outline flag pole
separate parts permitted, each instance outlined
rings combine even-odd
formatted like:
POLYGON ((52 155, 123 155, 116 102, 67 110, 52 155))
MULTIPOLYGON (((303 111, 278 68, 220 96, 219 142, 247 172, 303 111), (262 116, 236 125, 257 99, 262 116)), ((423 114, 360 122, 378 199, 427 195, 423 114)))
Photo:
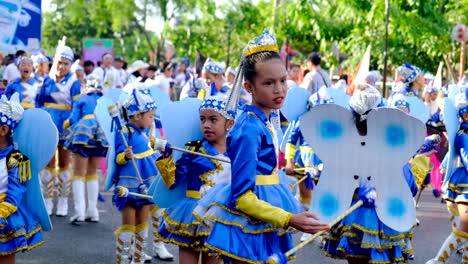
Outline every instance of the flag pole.
POLYGON ((385 30, 384 59, 384 64, 383 83, 382 94, 385 98, 386 94, 386 84, 387 76, 388 50, 388 35, 389 15, 389 1, 391 0, 385 0, 385 30))

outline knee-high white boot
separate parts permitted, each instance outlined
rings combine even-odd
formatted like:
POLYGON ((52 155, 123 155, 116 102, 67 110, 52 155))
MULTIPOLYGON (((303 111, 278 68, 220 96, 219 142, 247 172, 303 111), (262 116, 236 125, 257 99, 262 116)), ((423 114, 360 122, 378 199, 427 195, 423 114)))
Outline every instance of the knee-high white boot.
POLYGON ((70 169, 66 168, 61 168, 58 177, 58 199, 57 210, 56 215, 59 216, 63 217, 68 215, 68 198, 70 191, 71 187, 71 183, 70 181, 71 177, 71 173, 70 169))
POLYGON ((453 253, 457 248, 459 245, 463 245, 467 242, 468 234, 459 230, 453 229, 451 234, 447 237, 435 258, 428 261, 426 264, 434 264, 447 263, 448 260, 453 253))
POLYGON ((72 179, 73 198, 74 202, 75 214, 70 218, 70 222, 76 224, 80 222, 84 222, 85 218, 86 203, 85 198, 85 186, 84 177, 80 177, 76 176, 72 179))
POLYGON ((52 215, 53 211, 53 200, 54 196, 55 186, 56 173, 55 168, 46 167, 45 169, 41 171, 40 176, 41 183, 43 194, 44 192, 44 200, 46 208, 48 215, 52 215))
POLYGON ((87 199, 88 205, 86 212, 85 220, 88 221, 95 222, 99 222, 99 212, 97 207, 97 203, 99 192, 99 176, 97 175, 89 175, 85 177, 87 178, 86 179, 87 199))
POLYGON ((144 251, 145 246, 147 237, 148 237, 148 223, 142 223, 144 224, 137 225, 135 231, 135 240, 134 246, 133 259, 132 264, 135 264, 150 263, 152 259, 152 257, 147 255, 144 251))
POLYGON ((114 233, 116 237, 116 263, 119 264, 127 264, 130 262, 129 258, 130 252, 132 245, 132 241, 134 237, 135 233, 135 227, 132 225, 123 225, 117 229, 114 233))
POLYGON ((154 256, 162 260, 173 260, 174 256, 169 252, 165 246, 164 242, 163 242, 157 237, 157 233, 159 230, 159 218, 161 217, 161 213, 160 213, 162 209, 156 207, 150 212, 151 218, 151 223, 153 231, 153 246, 154 256))

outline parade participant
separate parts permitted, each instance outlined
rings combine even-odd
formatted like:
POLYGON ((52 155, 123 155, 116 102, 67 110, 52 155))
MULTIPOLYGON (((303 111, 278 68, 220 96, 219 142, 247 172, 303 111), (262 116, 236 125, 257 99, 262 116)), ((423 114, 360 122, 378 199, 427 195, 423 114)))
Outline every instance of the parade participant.
POLYGON ((26 52, 23 50, 18 50, 15 55, 14 59, 10 60, 3 73, 3 80, 6 80, 8 84, 12 82, 18 78, 20 78, 20 74, 19 70, 17 66, 17 62, 20 57, 26 56, 26 52))
MULTIPOLYGON (((350 264, 359 263, 386 263, 405 262, 411 258, 412 249, 410 240, 412 237, 412 231, 402 232, 397 231, 384 224, 377 213, 375 203, 363 203, 365 204, 353 212, 332 228, 328 236, 324 238, 326 242, 324 248, 325 254, 330 257, 335 258, 346 259, 350 264)), ((368 124, 367 120, 368 116, 374 109, 378 107, 382 99, 378 90, 373 87, 369 87, 359 93, 354 94, 350 100, 349 105, 355 119, 355 129, 357 129, 360 136, 366 136, 368 132, 368 124)), ((366 189, 375 189, 378 198, 380 189, 376 186, 372 186, 374 180, 379 177, 376 175, 362 177, 363 172, 353 171, 355 174, 354 178, 359 186, 354 192, 352 200, 353 205, 366 189)), ((362 144, 361 146, 365 146, 367 139, 361 138, 362 144)), ((326 162, 323 166, 328 166, 326 162)))
MULTIPOLYGON (((455 142, 450 142, 456 157, 451 157, 455 167, 445 175, 443 187, 443 193, 442 197, 445 199, 447 206, 454 216, 459 217, 459 224, 453 225, 451 234, 446 239, 434 259, 429 260, 426 264, 446 263, 452 254, 459 246, 463 246, 463 258, 462 262, 465 263, 468 259, 468 250, 467 246, 468 232, 468 198, 467 194, 468 178, 467 172, 468 164, 468 157, 465 149, 468 144, 468 109, 467 90, 455 96, 455 108, 458 115, 457 117, 461 122, 454 138, 448 137, 455 142)), ((444 111, 444 119, 450 119, 446 112, 444 111)), ((450 104, 451 102, 446 100, 444 104, 450 104)), ((451 134, 448 126, 446 131, 451 134)))
POLYGON ((186 82, 190 79, 191 69, 189 68, 190 66, 190 61, 188 58, 184 58, 180 61, 176 76, 175 77, 176 86, 181 88, 185 86, 186 82))
MULTIPOLYGON (((230 182, 230 164, 200 156, 184 153, 180 159, 174 164, 172 156, 158 160, 157 166, 168 188, 174 188, 186 181, 187 185, 186 198, 165 210, 162 214, 163 218, 158 233, 159 237, 166 243, 172 243, 179 246, 179 263, 198 263, 200 252, 207 252, 204 243, 209 232, 202 227, 200 221, 193 212, 199 200, 215 185, 221 182, 230 182)), ((234 123, 234 116, 228 114, 225 110, 225 101, 216 97, 208 97, 200 107, 200 128, 203 132, 204 138, 198 141, 188 142, 186 145, 188 150, 207 154, 212 156, 226 157, 226 134, 232 127, 234 123)), ((202 256, 203 263, 210 263, 210 260, 205 260, 206 256, 202 256)))
POLYGON ((115 88, 119 88, 119 89, 123 88, 122 82, 120 78, 120 74, 119 71, 112 66, 113 62, 113 57, 112 55, 108 53, 104 53, 102 56, 101 66, 93 70, 92 74, 96 76, 97 76, 103 80, 103 93, 106 93, 108 89, 115 88))
POLYGON ((233 88, 234 81, 237 73, 235 69, 231 67, 229 67, 226 69, 225 76, 226 82, 230 90, 233 88))
POLYGON ((14 264, 16 253, 28 251, 40 246, 44 243, 42 232, 42 228, 36 215, 33 214, 28 206, 24 204, 23 198, 29 190, 27 188, 27 184, 32 179, 30 161, 20 150, 16 149, 12 137, 13 132, 22 118, 24 110, 18 102, 13 101, 9 101, 3 96, 0 100, 0 158, 3 165, 0 178, 0 234, 2 238, 0 242, 0 263, 5 264, 14 264))
POLYGON ((43 54, 33 55, 32 57, 35 73, 35 77, 38 82, 39 82, 39 87, 43 85, 44 80, 47 76, 49 72, 49 59, 45 56, 43 54))
POLYGON ((85 63, 84 64, 83 68, 84 66, 85 75, 89 75, 94 71, 95 65, 93 61, 87 60, 83 62, 85 63))
POLYGON ((170 98, 172 98, 173 92, 173 91, 170 84, 172 80, 173 70, 174 70, 174 66, 172 63, 168 62, 163 62, 160 69, 161 73, 155 78, 154 83, 155 85, 168 94, 170 98))
POLYGON ((97 104, 97 100, 102 96, 102 82, 97 76, 91 75, 87 77, 85 93, 74 101, 71 115, 69 119, 65 122, 64 127, 70 127, 70 132, 63 146, 73 153, 73 177, 71 178, 74 202, 75 215, 70 219, 71 223, 77 224, 86 220, 93 222, 99 222, 99 214, 97 204, 99 189, 99 177, 97 174, 97 169, 101 158, 106 156, 107 150, 109 145, 94 115, 94 111, 97 104), (87 209, 86 207, 85 190, 87 195, 87 209))
POLYGON ((7 98, 11 98, 14 93, 19 93, 20 97, 21 106, 24 108, 36 108, 36 97, 38 92, 40 88, 36 78, 34 78, 33 63, 32 59, 28 57, 21 57, 18 61, 18 66, 21 76, 13 82, 8 85, 5 94, 7 98))
MULTIPOLYGON (((310 146, 305 140, 301 133, 299 120, 290 123, 291 128, 291 132, 287 140, 285 153, 286 165, 285 170, 288 175, 294 175, 308 178, 299 184, 299 190, 300 198, 299 200, 305 211, 309 211, 312 197, 312 191, 314 187, 314 180, 320 176, 321 166, 323 166, 321 161, 310 146), (300 169, 304 169, 306 170, 296 172, 295 168, 300 169), (299 144, 299 149, 295 148, 299 144)), ((319 104, 333 103, 333 99, 326 96, 325 89, 321 89, 309 98, 309 108, 319 104)), ((301 238, 301 242, 307 240, 311 235, 308 233, 304 233, 301 238)))
POLYGON ((421 71, 417 66, 410 65, 410 64, 405 63, 397 69, 399 77, 401 76, 403 84, 402 90, 397 93, 401 93, 407 96, 414 96, 418 97, 420 92, 425 86, 425 81, 421 71))
POLYGON ((202 90, 198 93, 198 98, 203 99, 209 96, 214 96, 218 94, 228 95, 227 93, 229 88, 223 77, 224 73, 223 69, 219 63, 210 59, 205 62, 203 69, 205 72, 205 79, 206 85, 204 85, 202 90))
POLYGON ((58 159, 58 171, 56 171, 56 160, 54 155, 46 168, 42 171, 41 176, 42 185, 46 194, 45 200, 47 211, 52 215, 53 207, 53 201, 55 182, 55 178, 58 172, 58 201, 56 215, 61 217, 68 216, 68 198, 71 187, 70 155, 69 151, 64 148, 63 144, 67 136, 67 132, 63 127, 65 120, 71 115, 71 105, 81 94, 81 87, 80 82, 72 75, 71 68, 74 59, 72 50, 67 46, 58 50, 54 59, 58 61, 56 71, 56 76, 50 76, 46 77, 37 97, 37 106, 48 112, 51 116, 59 132, 58 159))
MULTIPOLYGON (((132 264, 138 264, 143 263, 147 257, 143 251, 144 243, 148 233, 148 221, 149 208, 152 203, 150 200, 133 196, 126 195, 122 195, 122 192, 128 192, 145 193, 149 188, 158 174, 158 171, 155 163, 158 156, 150 146, 150 141, 147 134, 147 130, 153 125, 156 106, 154 101, 149 94, 149 90, 138 89, 134 89, 130 97, 124 104, 122 109, 125 120, 128 122, 122 129, 125 139, 123 139, 117 130, 115 141, 117 171, 111 176, 116 187, 113 199, 114 204, 122 214, 122 226, 118 228, 115 232, 117 238, 116 253, 118 264, 127 263, 127 256, 132 256, 132 264), (136 169, 133 165, 132 158, 136 164, 136 169), (124 140, 128 143, 127 148, 124 140)), ((166 150, 163 146, 162 150, 166 150)))
POLYGON ((141 60, 135 60, 130 66, 127 70, 129 74, 128 80, 126 85, 123 90, 128 93, 132 93, 132 92, 134 88, 142 86, 144 84, 140 82, 146 75, 149 64, 146 63, 141 60))
POLYGON ((121 56, 114 59, 114 65, 115 69, 119 72, 119 77, 122 83, 122 87, 126 87, 125 86, 127 83, 129 77, 129 73, 127 73, 126 68, 127 68, 127 64, 123 57, 122 58, 121 56))
POLYGON ((304 232, 312 233, 328 229, 328 225, 315 222, 316 216, 308 212, 299 213, 301 209, 299 204, 294 198, 286 183, 281 183, 277 172, 278 148, 278 142, 275 130, 269 120, 272 110, 281 108, 284 99, 287 91, 286 82, 287 76, 285 67, 279 55, 275 37, 265 30, 262 35, 249 43, 243 52, 238 73, 234 87, 226 107, 227 113, 235 113, 243 84, 253 98, 252 105, 246 105, 237 120, 227 139, 227 151, 231 161, 232 182, 218 196, 220 200, 212 204, 205 215, 205 219, 212 222, 211 232, 207 239, 205 246, 215 254, 237 263, 263 263, 273 252, 285 252, 292 248, 292 236, 286 231, 290 226, 304 232))
POLYGON ((429 120, 435 123, 436 122, 440 122, 440 117, 439 115, 441 111, 439 107, 438 99, 439 93, 439 88, 431 85, 430 85, 426 87, 425 94, 424 103, 429 107, 430 113, 430 118, 429 120))
POLYGON ((309 71, 305 76, 303 82, 301 86, 308 90, 312 94, 318 91, 318 89, 324 86, 328 87, 332 86, 329 75, 326 71, 321 68, 321 64, 322 60, 320 55, 316 52, 313 52, 308 55, 307 64, 307 68, 309 71))
POLYGON ((86 82, 84 68, 80 66, 80 60, 76 60, 73 64, 71 68, 71 71, 74 75, 76 79, 80 82, 81 88, 82 90, 86 89, 86 82))

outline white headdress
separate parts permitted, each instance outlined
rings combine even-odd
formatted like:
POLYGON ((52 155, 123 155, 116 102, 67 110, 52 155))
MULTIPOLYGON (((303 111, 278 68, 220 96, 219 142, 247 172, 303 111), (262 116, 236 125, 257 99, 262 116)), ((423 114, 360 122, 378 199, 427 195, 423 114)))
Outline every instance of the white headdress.
POLYGON ((4 94, 0 99, 0 123, 8 126, 12 130, 14 130, 22 118, 23 116, 24 110, 19 101, 19 94, 16 93, 12 95, 9 101, 4 94))
POLYGON ((152 110, 157 109, 156 104, 152 97, 151 97, 149 89, 137 88, 135 88, 132 93, 132 94, 129 99, 125 102, 123 106, 126 110, 129 117, 134 115, 138 113, 143 113, 152 110))
POLYGON ((363 115, 368 111, 372 109, 377 107, 382 101, 382 98, 380 93, 376 88, 372 87, 369 87, 364 90, 358 93, 354 93, 349 102, 350 107, 357 113, 362 116, 363 115))

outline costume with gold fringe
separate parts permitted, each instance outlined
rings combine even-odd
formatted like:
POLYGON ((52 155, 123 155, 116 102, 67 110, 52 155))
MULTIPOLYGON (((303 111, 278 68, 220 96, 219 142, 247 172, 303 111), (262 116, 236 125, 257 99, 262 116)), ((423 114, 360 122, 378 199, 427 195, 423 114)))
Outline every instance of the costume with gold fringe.
MULTIPOLYGON (((199 200, 206 194, 210 192, 211 187, 221 182, 226 183, 230 181, 230 164, 187 153, 184 153, 181 157, 175 164, 172 158, 161 159, 157 162, 158 168, 168 188, 171 189, 185 182, 187 186, 186 191, 186 197, 181 200, 175 201, 174 205, 168 208, 163 211, 160 226, 157 235, 162 241, 198 251, 205 251, 204 245, 206 237, 209 235, 209 230, 203 226, 200 220, 201 217, 194 212, 199 200)), ((192 151, 225 158, 226 154, 221 154, 205 139, 191 142, 186 144, 186 149, 192 151)))
POLYGON ((13 143, 7 147, 0 150, 0 255, 8 255, 24 251, 28 251, 42 245, 44 241, 42 234, 42 228, 38 220, 28 211, 26 206, 22 206, 22 201, 23 195, 26 190, 26 184, 31 178, 31 169, 29 159, 19 151, 14 149, 13 143))

